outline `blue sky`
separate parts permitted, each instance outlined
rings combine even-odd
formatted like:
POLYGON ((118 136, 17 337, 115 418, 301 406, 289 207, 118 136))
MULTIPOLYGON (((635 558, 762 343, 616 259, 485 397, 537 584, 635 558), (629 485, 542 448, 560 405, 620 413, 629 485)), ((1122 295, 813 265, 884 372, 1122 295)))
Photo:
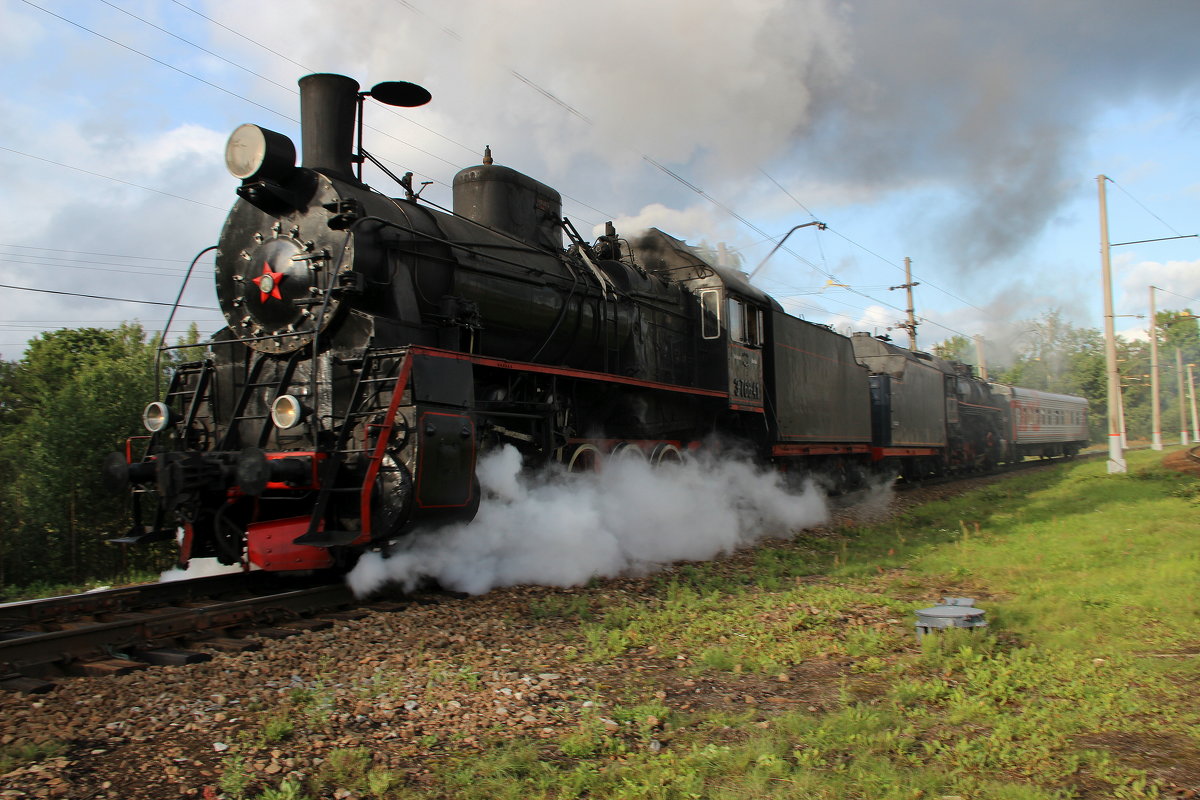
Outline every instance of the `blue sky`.
MULTIPOLYGON (((912 257, 922 347, 956 334, 982 334, 998 349, 1051 308, 1078 326, 1102 327, 1096 174, 1107 174, 1112 242, 1200 233, 1200 55, 1194 45, 1200 2, 1171 0, 1146 4, 1103 0, 933 0, 905 3, 894 0, 745 0, 731 13, 726 3, 617 0, 604 5, 526 0, 347 0, 339 3, 273 0, 1 0, 0 162, 5 170, 6 222, 0 228, 0 285, 5 312, 0 319, 0 357, 15 358, 39 330, 137 320, 157 331, 173 301, 188 261, 216 239, 237 182, 222 167, 224 139, 241 122, 254 122, 298 138, 296 79, 312 71, 342 72, 369 86, 388 79, 425 84, 435 99, 421 110, 368 107, 366 147, 396 170, 434 181, 426 195, 446 205, 451 177, 491 145, 497 159, 562 191, 567 215, 584 231, 612 218, 624 233, 652 224, 691 242, 726 243, 752 269, 791 227, 816 218, 830 228, 799 230, 759 273, 757 283, 803 317, 842 329, 881 332, 901 319, 904 257, 912 257), (46 292, 63 292, 142 301, 120 302, 46 292)), ((1148 285, 1160 285, 1159 309, 1200 308, 1200 238, 1114 248, 1117 315, 1146 314, 1148 285)), ((205 334, 219 327, 209 261, 201 261, 173 331, 195 319, 205 334)), ((1133 337, 1146 321, 1121 315, 1116 327, 1133 337)), ((384 192, 397 193, 380 174, 367 175, 384 192)))

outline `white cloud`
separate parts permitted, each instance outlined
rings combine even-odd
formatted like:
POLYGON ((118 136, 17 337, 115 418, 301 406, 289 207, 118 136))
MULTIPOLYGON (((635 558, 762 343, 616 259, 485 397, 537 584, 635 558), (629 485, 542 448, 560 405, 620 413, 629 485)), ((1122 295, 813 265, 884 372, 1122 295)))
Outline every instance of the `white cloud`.
POLYGON ((1126 309, 1134 309, 1136 313, 1148 313, 1149 299, 1149 288, 1152 284, 1162 290, 1156 292, 1156 306, 1158 311, 1190 308, 1194 311, 1200 309, 1200 304, 1188 298, 1200 298, 1200 259, 1189 261, 1174 260, 1165 262, 1141 261, 1121 270, 1120 286, 1123 292, 1122 307, 1126 309))
POLYGON ((833 314, 830 323, 835 330, 847 335, 856 332, 868 332, 874 334, 882 334, 889 333, 901 344, 907 346, 906 334, 902 331, 889 331, 889 328, 894 328, 900 319, 900 315, 895 310, 879 305, 870 305, 860 315, 855 317, 840 313, 833 314))

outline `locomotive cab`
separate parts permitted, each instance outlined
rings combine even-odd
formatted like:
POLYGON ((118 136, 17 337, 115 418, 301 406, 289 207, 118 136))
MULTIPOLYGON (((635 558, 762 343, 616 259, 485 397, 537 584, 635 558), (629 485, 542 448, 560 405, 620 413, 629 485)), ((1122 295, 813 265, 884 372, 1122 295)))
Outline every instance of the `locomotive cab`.
POLYGON ((780 307, 771 298, 751 285, 741 273, 710 264, 683 242, 657 229, 649 229, 636 244, 638 254, 651 272, 682 285, 693 294, 698 321, 700 363, 699 382, 701 386, 727 392, 729 410, 762 413, 765 399, 763 349, 766 338, 766 314, 780 307))

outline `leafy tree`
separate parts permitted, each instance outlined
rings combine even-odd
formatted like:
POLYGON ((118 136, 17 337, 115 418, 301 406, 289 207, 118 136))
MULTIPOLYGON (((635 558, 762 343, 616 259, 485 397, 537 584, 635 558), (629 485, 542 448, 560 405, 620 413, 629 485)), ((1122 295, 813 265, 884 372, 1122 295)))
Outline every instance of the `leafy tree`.
POLYGON ((1191 423, 1189 398, 1186 387, 1186 364, 1200 364, 1200 327, 1197 316, 1188 308, 1178 312, 1162 311, 1156 314, 1156 330, 1159 340, 1160 381, 1163 406, 1162 415, 1163 439, 1170 441, 1177 437, 1180 429, 1180 410, 1184 415, 1182 428, 1189 431, 1191 423), (1181 361, 1184 366, 1182 375, 1176 366, 1181 361), (1179 388, 1181 379, 1184 383, 1182 395, 1179 388))
POLYGON ((124 554, 105 541, 126 530, 126 497, 115 497, 102 486, 100 464, 106 453, 123 448, 125 437, 138 429, 141 411, 154 394, 154 351, 140 326, 127 324, 115 329, 83 328, 47 332, 31 342, 24 357, 0 370, 0 396, 6 398, 0 414, 0 506, 4 528, 0 530, 0 583, 23 585, 38 581, 62 582, 113 576, 124 554))
POLYGON ((947 360, 958 361, 965 363, 974 363, 973 342, 963 335, 955 335, 933 346, 931 350, 934 355, 947 360))
MULTIPOLYGON (((1107 431, 1108 400, 1107 395, 1107 371, 1103 334, 1097 329, 1076 327, 1064 321, 1057 310, 1049 310, 1039 318, 1022 323, 1021 346, 1009 365, 1000 365, 994 374, 1000 382, 1046 391, 1083 396, 1089 400, 1092 440, 1102 441, 1107 431)), ((1177 429, 1180 404, 1174 353, 1176 347, 1180 348, 1185 364, 1200 359, 1200 328, 1195 317, 1188 311, 1178 312, 1159 312, 1157 316, 1159 341, 1162 418, 1165 437, 1177 429)), ((1118 337, 1116 344, 1126 430, 1132 438, 1148 438, 1151 433, 1152 409, 1150 350, 1147 342, 1128 341, 1118 337)))
POLYGON ((1160 348, 1172 349, 1178 347, 1183 349, 1185 358, 1190 357, 1193 363, 1200 355, 1200 318, 1193 314, 1189 308, 1179 312, 1161 311, 1156 313, 1156 329, 1159 335, 1160 348))

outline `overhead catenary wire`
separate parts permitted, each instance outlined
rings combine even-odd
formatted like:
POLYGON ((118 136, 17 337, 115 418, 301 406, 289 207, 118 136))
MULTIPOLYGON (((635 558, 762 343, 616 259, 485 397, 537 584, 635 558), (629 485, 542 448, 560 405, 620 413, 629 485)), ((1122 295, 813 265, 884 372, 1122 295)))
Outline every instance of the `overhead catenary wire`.
MULTIPOLYGON (((903 267, 850 238, 843 233, 827 225, 821 230, 828 230, 846 241, 898 270, 903 271, 903 267)), ((760 168, 760 172, 811 217, 817 219, 812 211, 771 175, 764 170, 760 168)), ((920 278, 921 282, 966 305, 986 314, 986 310, 979 307, 929 281, 922 276, 913 275, 913 279, 920 278)), ((823 249, 821 249, 822 262, 825 259, 823 249)), ((820 249, 820 239, 819 235, 816 239, 820 249)))
POLYGON ((1177 236, 1183 236, 1179 231, 1165 221, 1134 196, 1120 184, 1109 176, 1106 176, 1107 180, 1115 186, 1131 200, 1170 231, 1177 236))

